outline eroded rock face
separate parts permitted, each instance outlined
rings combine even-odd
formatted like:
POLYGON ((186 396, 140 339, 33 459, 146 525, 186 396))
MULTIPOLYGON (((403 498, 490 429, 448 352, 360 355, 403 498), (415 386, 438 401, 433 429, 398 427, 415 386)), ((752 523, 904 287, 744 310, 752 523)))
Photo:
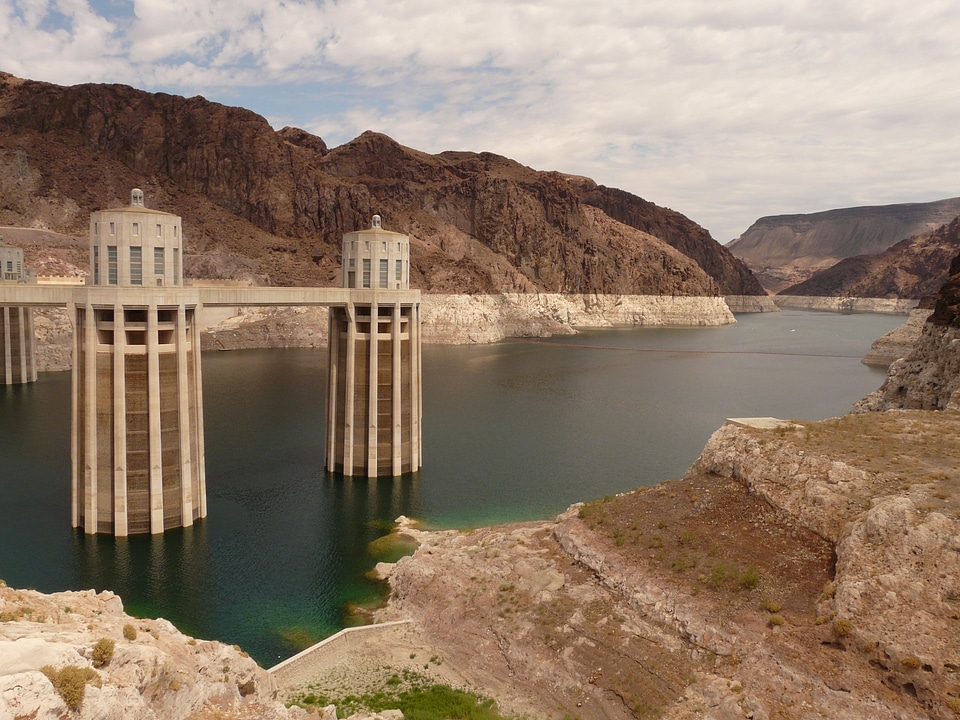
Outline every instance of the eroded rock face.
MULTIPOLYGON (((954 220, 960 212, 960 197, 936 202, 838 209, 819 213, 775 216, 760 218, 739 238, 727 245, 736 256, 744 259, 768 290, 777 292, 806 280, 816 271, 826 269, 851 256, 877 255, 901 240, 926 233, 954 220)), ((888 278, 887 290, 878 295, 848 291, 852 295, 883 296, 899 281, 892 273, 888 278)), ((821 289, 803 294, 822 295, 835 294, 821 289)), ((847 265, 847 272, 863 265, 847 265)), ((900 282, 901 287, 908 274, 904 273, 900 282)))
POLYGON ((830 296, 876 298, 920 298, 937 292, 949 275, 948 269, 960 246, 960 217, 933 230, 904 239, 882 252, 849 257, 828 268, 821 270, 805 281, 782 290, 782 294, 797 296, 830 296))
POLYGON ((919 307, 911 311, 908 319, 901 325, 874 341, 869 352, 862 360, 864 364, 888 367, 894 362, 909 355, 913 350, 921 336, 925 324, 931 313, 932 307, 923 308, 919 307))
MULTIPOLYGON (((951 718, 960 688, 960 629, 960 519, 949 509, 950 493, 932 491, 930 485, 905 483, 892 464, 889 472, 872 472, 802 449, 801 430, 796 431, 797 442, 792 442, 790 433, 772 436, 727 424, 713 435, 693 469, 738 479, 777 507, 787 510, 798 522, 836 543, 836 577, 817 605, 822 623, 817 630, 823 640, 858 656, 886 686, 896 688, 925 707, 932 717, 951 718)), ((953 419, 944 432, 953 433, 953 419)))
POLYGON ((64 592, 47 595, 27 590, 15 590, 4 586, 0 588, 0 717, 57 720, 64 717, 91 718, 136 718, 164 720, 184 718, 217 717, 224 720, 246 718, 288 720, 306 716, 300 709, 288 709, 276 700, 276 685, 272 677, 238 648, 211 641, 194 640, 181 634, 168 621, 136 619, 124 614, 121 599, 110 592, 64 592), (77 712, 71 712, 40 667, 59 669, 68 666, 89 669, 93 673, 77 712), (108 662, 102 665, 93 649, 102 637, 113 641, 114 647, 108 662))
MULTIPOLYGON (((879 411, 899 408, 941 410, 960 410, 960 300, 960 254, 951 263, 948 279, 939 290, 933 312, 925 324, 912 352, 890 365, 887 378, 882 387, 853 406, 856 412, 879 411)), ((960 232, 960 218, 955 224, 960 232)))
POLYGON ((374 212, 383 216, 384 226, 411 236, 411 285, 428 291, 477 293, 528 292, 689 295, 761 294, 747 269, 690 219, 628 194, 554 172, 540 172, 491 153, 450 152, 431 155, 401 145, 372 131, 332 150, 320 139, 294 127, 275 132, 263 118, 249 111, 193 98, 147 93, 119 85, 58 86, 0 75, 0 142, 22 149, 22 155, 0 159, 0 189, 5 190, 0 224, 50 228, 85 235, 89 211, 124 204, 128 191, 148 178, 148 204, 183 216, 185 274, 194 277, 245 279, 268 285, 338 285, 342 234, 367 227, 374 212), (616 204, 603 199, 617 192, 616 204))

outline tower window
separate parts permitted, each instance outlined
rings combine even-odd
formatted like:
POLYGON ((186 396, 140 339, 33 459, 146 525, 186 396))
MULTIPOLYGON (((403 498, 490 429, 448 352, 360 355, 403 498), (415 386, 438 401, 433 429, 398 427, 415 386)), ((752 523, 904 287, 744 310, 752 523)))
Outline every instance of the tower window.
POLYGON ((134 247, 130 247, 130 281, 132 285, 142 285, 142 248, 138 246, 134 247))
POLYGON ((388 285, 388 259, 381 259, 379 262, 379 288, 386 288, 388 285))
POLYGON ((371 288, 371 260, 365 257, 362 261, 362 287, 367 288, 371 288))
POLYGON ((140 233, 140 225, 137 221, 132 224, 132 235, 138 237, 139 237, 140 233))
POLYGON ((108 284, 113 285, 118 285, 117 264, 117 246, 107 246, 108 256, 108 284))
POLYGON ((115 235, 115 223, 110 221, 109 226, 110 236, 115 235))
MULTIPOLYGON (((179 256, 179 249, 174 247, 173 252, 173 281, 175 286, 179 284, 180 279, 179 256)), ((176 226, 173 227, 176 229, 176 226)))
POLYGON ((93 247, 93 273, 94 277, 93 281, 95 285, 100 285, 100 280, 99 247, 95 245, 93 247))
POLYGON ((165 262, 164 251, 164 247, 154 247, 154 275, 163 275, 165 262))

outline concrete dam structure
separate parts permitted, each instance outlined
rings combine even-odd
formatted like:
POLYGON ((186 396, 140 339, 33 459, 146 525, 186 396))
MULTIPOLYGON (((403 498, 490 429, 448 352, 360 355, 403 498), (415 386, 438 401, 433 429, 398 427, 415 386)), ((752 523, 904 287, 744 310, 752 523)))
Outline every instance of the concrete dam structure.
POLYGON ((421 376, 420 291, 409 289, 409 237, 383 230, 376 215, 371 228, 344 236, 343 288, 192 287, 183 285, 181 217, 145 208, 141 190, 132 191, 130 206, 92 213, 90 221, 90 275, 87 286, 0 284, 1 317, 37 306, 66 306, 74 325, 72 392, 72 524, 88 534, 105 533, 119 537, 189 526, 207 515, 203 423, 201 356, 197 312, 203 307, 320 305, 330 308, 326 429, 326 470, 350 476, 387 477, 418 471, 421 466, 421 376))

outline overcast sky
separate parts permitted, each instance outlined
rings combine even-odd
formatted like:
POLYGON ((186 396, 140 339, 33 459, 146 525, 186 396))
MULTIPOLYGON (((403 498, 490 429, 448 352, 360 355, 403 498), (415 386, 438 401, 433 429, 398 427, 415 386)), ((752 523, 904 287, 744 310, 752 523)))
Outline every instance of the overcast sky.
POLYGON ((737 237, 759 216, 862 205, 929 201, 960 195, 960 2, 949 0, 547 0, 532 3, 497 0, 143 0, 0 0, 0 69, 21 77, 58 83, 113 82, 243 106, 264 115, 276 129, 292 124, 317 134, 332 148, 369 129, 384 133, 405 145, 432 153, 450 150, 493 151, 538 169, 586 175, 681 212, 708 228, 721 243, 737 237))

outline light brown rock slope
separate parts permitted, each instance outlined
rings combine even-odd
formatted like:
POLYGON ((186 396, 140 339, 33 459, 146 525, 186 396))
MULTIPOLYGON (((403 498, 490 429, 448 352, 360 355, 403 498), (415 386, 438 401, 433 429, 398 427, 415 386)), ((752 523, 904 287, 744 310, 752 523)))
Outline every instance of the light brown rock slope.
POLYGON ((189 639, 164 620, 136 619, 124 614, 121 599, 110 592, 96 594, 92 591, 45 594, 0 586, 0 718, 40 720, 111 718, 219 720, 284 720, 305 717, 299 709, 287 709, 277 699, 274 679, 239 649, 218 642, 189 639), (90 675, 77 708, 71 710, 41 668, 53 669, 75 668, 90 675), (94 648, 103 638, 115 643, 109 661, 100 665, 94 648))
POLYGON ((763 430, 729 424, 717 431, 686 478, 571 510, 553 522, 439 533, 412 531, 422 544, 417 552, 388 571, 393 595, 384 617, 411 617, 431 646, 469 682, 514 712, 535 711, 537 717, 630 718, 953 718, 960 710, 960 491, 960 448, 953 440, 960 426, 956 413, 876 414, 763 430))

